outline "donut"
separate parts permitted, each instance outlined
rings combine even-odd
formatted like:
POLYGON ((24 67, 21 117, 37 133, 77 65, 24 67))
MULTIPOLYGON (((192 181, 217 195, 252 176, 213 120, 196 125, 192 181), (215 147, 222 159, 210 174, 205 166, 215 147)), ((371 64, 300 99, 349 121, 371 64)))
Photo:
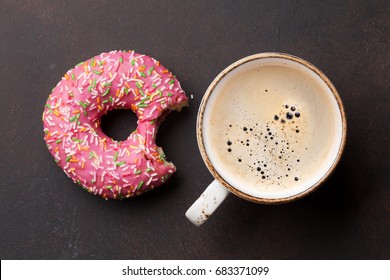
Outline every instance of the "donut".
POLYGON ((155 142, 158 127, 168 113, 174 110, 180 111, 182 107, 188 105, 188 99, 175 76, 156 60, 146 55, 138 54, 133 51, 112 51, 108 53, 103 53, 77 65, 65 74, 49 96, 45 105, 42 119, 44 127, 44 137, 48 148, 57 163, 72 180, 90 193, 104 198, 122 199, 139 195, 160 186, 176 171, 175 165, 167 161, 162 148, 158 147, 155 142), (131 109, 137 116, 137 128, 125 141, 117 141, 107 136, 101 129, 100 122, 102 116, 113 109, 131 109))

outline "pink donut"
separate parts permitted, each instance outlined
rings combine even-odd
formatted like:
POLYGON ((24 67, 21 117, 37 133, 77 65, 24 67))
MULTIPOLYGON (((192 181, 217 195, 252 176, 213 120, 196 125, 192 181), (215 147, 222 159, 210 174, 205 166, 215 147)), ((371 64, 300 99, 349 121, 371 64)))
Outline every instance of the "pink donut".
POLYGON ((45 138, 48 148, 57 163, 73 181, 77 183, 90 193, 107 198, 121 199, 138 195, 159 186, 167 180, 176 170, 175 166, 165 160, 165 156, 161 148, 156 145, 155 141, 158 125, 166 114, 173 110, 180 111, 182 107, 188 105, 188 100, 177 79, 169 71, 153 58, 130 51, 113 51, 108 53, 103 53, 89 60, 78 64, 75 68, 68 71, 53 90, 48 99, 43 114, 43 119, 45 138), (100 126, 100 118, 109 111, 118 108, 132 109, 138 117, 137 128, 125 141, 115 141, 104 134, 100 126))

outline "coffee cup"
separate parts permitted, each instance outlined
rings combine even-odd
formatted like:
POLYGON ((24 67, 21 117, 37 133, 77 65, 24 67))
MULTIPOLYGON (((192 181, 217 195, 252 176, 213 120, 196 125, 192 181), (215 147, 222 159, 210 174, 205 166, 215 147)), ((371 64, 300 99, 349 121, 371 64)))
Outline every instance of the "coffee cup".
POLYGON ((276 204, 290 202, 310 194, 327 180, 340 160, 346 142, 346 120, 343 106, 339 94, 331 82, 317 67, 302 59, 292 55, 280 53, 261 53, 246 57, 235 62, 222 71, 212 82, 205 93, 198 112, 196 132, 199 149, 206 166, 215 179, 187 211, 186 216, 194 224, 198 226, 204 223, 230 193, 252 202, 267 204, 276 204))

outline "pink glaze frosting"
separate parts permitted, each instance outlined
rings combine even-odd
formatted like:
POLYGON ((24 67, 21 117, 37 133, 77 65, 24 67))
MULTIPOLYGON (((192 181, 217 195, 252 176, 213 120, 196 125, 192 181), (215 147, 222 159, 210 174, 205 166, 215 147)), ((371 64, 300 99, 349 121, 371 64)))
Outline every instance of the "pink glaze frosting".
POLYGON ((79 64, 73 69, 69 70, 53 90, 48 99, 43 114, 43 119, 45 139, 48 148, 57 163, 73 181, 79 184, 88 192, 107 198, 125 198, 135 196, 157 187, 166 181, 176 170, 174 165, 166 161, 162 150, 157 147, 155 141, 158 126, 162 116, 171 110, 178 109, 188 104, 188 100, 177 79, 169 71, 153 58, 130 51, 113 51, 108 53, 103 53, 91 59, 79 64), (100 118, 109 111, 118 108, 132 109, 138 117, 137 128, 125 141, 115 141, 104 134, 100 126, 100 118))

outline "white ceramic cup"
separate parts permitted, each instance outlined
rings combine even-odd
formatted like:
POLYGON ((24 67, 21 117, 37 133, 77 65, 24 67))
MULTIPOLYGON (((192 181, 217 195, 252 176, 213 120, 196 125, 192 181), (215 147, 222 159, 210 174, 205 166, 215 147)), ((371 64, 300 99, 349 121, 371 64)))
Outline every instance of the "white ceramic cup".
MULTIPOLYGON (((186 216, 194 224, 198 226, 204 223, 230 193, 252 202, 267 204, 275 204, 289 202, 302 197, 312 192, 325 182, 335 168, 339 161, 345 145, 346 137, 346 120, 343 105, 336 89, 327 77, 318 69, 307 61, 291 55, 279 53, 261 53, 246 57, 230 65, 219 74, 209 86, 200 104, 197 121, 197 135, 198 145, 203 159, 207 167, 215 179, 187 211, 186 216), (284 111, 276 112, 274 119, 270 110, 275 106, 267 103, 281 102, 280 106, 286 106, 281 100, 289 100, 290 104, 295 104, 294 98, 301 100, 297 103, 305 103, 302 107, 305 111, 300 119, 296 119, 296 123, 292 120, 285 120, 291 125, 301 125, 308 130, 313 120, 305 120, 304 113, 310 111, 317 124, 307 136, 291 134, 291 129, 281 128, 283 133, 287 132, 292 135, 289 139, 296 137, 303 137, 310 143, 315 143, 316 137, 328 142, 324 156, 317 151, 315 145, 306 153, 302 152, 294 157, 303 156, 309 164, 301 170, 299 164, 294 170, 297 174, 302 171, 302 178, 294 177, 297 182, 291 181, 291 187, 286 186, 287 179, 283 177, 284 184, 280 183, 282 175, 276 175, 272 180, 264 175, 256 175, 256 184, 246 183, 245 175, 240 171, 228 171, 223 158, 218 158, 215 153, 225 143, 221 134, 221 145, 214 141, 209 131, 224 125, 210 116, 221 98, 227 98, 226 87, 229 83, 240 84, 240 79, 251 77, 259 81, 258 87, 259 91, 263 84, 269 89, 259 93, 250 93, 254 96, 253 103, 258 104, 259 110, 270 117, 270 124, 281 127, 279 116, 283 120, 284 111), (256 68, 259 71, 258 77, 253 73, 243 76, 256 68), (275 92, 275 98, 268 98, 273 88, 275 92), (310 86, 319 90, 306 92, 310 86), (262 71, 274 66, 276 70, 262 71), (325 123, 322 115, 328 116, 325 123), (284 74, 284 67, 289 71, 284 74), (277 185, 285 186, 278 188, 277 185)), ((235 121, 233 112, 227 112, 233 127, 235 121)), ((260 116, 256 123, 264 126, 265 118, 260 116)), ((278 174, 281 168, 274 164, 273 174, 278 174)), ((246 84, 251 84, 249 80, 241 80, 246 84)), ((268 159, 268 165, 273 165, 272 160, 268 159)), ((240 145, 239 141, 235 141, 235 145, 240 145)), ((256 139, 260 139, 260 132, 256 139)), ((247 164, 250 169, 256 170, 247 164)))

